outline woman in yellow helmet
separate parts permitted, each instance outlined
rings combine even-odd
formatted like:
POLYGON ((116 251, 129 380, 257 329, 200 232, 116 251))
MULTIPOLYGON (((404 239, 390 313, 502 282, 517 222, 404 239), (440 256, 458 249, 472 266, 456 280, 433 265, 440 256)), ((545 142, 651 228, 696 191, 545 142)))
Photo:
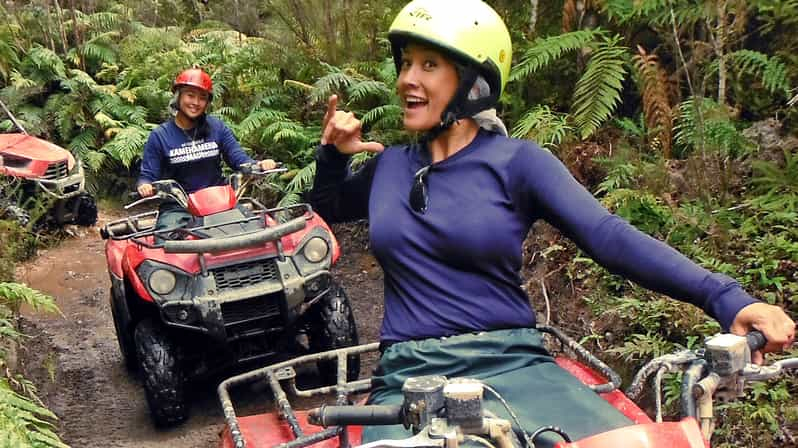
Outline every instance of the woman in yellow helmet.
MULTIPOLYGON (((337 97, 330 97, 317 157, 317 173, 311 200, 316 210, 330 222, 369 218, 371 247, 385 274, 385 313, 381 330, 382 355, 370 402, 377 404, 401 404, 401 385, 409 377, 428 375, 477 378, 491 385, 508 399, 528 431, 551 425, 561 427, 573 440, 626 425, 632 422, 560 368, 543 347, 527 295, 520 286, 521 246, 532 224, 541 218, 560 229, 602 265, 651 289, 693 303, 718 320, 724 328, 740 334, 758 327, 771 342, 770 351, 793 342, 795 324, 780 308, 761 303, 744 292, 732 278, 706 271, 664 244, 644 234, 605 210, 569 173, 559 160, 530 141, 509 139, 499 121, 487 111, 495 106, 507 82, 511 61, 511 42, 507 28, 496 12, 480 0, 414 0, 399 13, 388 32, 398 73, 397 88, 402 103, 404 128, 420 136, 419 143, 388 148, 361 139, 361 122, 351 113, 337 110, 337 97), (350 155, 365 151, 380 153, 354 174, 347 168, 350 155)), ((402 428, 377 427, 364 430, 364 441, 409 436, 402 428)), ((560 438, 549 432, 534 442, 539 446, 551 446, 560 438)), ((501 405, 491 400, 487 407, 502 418, 507 416, 501 405)))

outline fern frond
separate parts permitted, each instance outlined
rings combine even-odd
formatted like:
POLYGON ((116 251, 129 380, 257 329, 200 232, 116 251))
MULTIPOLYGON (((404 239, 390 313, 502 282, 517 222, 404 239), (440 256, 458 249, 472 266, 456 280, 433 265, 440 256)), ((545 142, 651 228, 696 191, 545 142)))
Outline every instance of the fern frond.
POLYGON ((383 82, 375 80, 365 80, 352 85, 347 92, 350 102, 357 102, 369 97, 374 97, 380 99, 389 98, 393 91, 383 82))
POLYGON ((291 180, 287 186, 286 191, 290 194, 299 194, 306 191, 309 191, 312 186, 316 172, 316 161, 310 163, 301 169, 299 171, 291 180))
POLYGON ((655 132, 663 154, 666 159, 671 157, 673 119, 673 112, 669 100, 667 85, 667 77, 660 65, 656 55, 649 55, 642 47, 638 46, 638 55, 633 56, 634 66, 638 74, 639 89, 642 93, 643 105, 643 111, 648 129, 655 132))
POLYGON ((529 111, 521 118, 512 131, 513 138, 522 138, 532 140, 536 142, 543 147, 548 148, 553 148, 559 145, 574 128, 567 125, 567 115, 554 112, 546 105, 539 105, 529 111))
POLYGON ((49 410, 25 396, 16 393, 11 387, 7 379, 1 377, 0 382, 0 426, 2 429, 4 446, 25 447, 68 448, 53 431, 54 425, 51 421, 58 420, 56 416, 49 410))
POLYGON ((402 110, 400 106, 393 104, 387 104, 372 109, 365 114, 363 116, 361 120, 364 126, 373 127, 392 128, 397 126, 400 122, 401 118, 402 110))
POLYGON ((143 148, 149 135, 149 131, 137 126, 130 126, 123 129, 115 135, 113 139, 105 144, 100 150, 107 153, 115 160, 119 162, 128 169, 132 165, 133 161, 140 157, 143 148))
POLYGON ((551 62, 561 57, 565 53, 573 51, 589 46, 595 42, 597 38, 604 36, 605 32, 600 29, 593 29, 591 30, 580 30, 546 38, 539 38, 535 40, 532 47, 526 50, 522 56, 520 61, 512 70, 510 77, 510 81, 526 78, 551 62))
POLYGON ((325 76, 318 79, 313 86, 314 88, 311 94, 310 99, 312 103, 324 103, 331 94, 344 91, 350 86, 358 81, 339 68, 328 65, 325 65, 329 71, 325 76))
POLYGON ((624 66, 626 61, 627 48, 617 45, 621 38, 616 36, 600 44, 589 60, 585 72, 576 84, 574 96, 573 111, 574 120, 583 139, 592 135, 611 114, 621 99, 622 82, 626 73, 624 66))
POLYGON ((23 284, 4 282, 0 284, 0 305, 3 305, 13 310, 18 310, 23 304, 37 311, 58 312, 57 306, 51 297, 39 291, 33 289, 23 284))
POLYGON ((752 50, 738 50, 727 55, 739 72, 750 74, 760 79, 765 87, 772 93, 780 93, 786 97, 790 97, 790 86, 789 77, 786 65, 779 60, 778 56, 771 56, 752 50))
POLYGON ((286 113, 269 109, 255 111, 249 114, 237 127, 240 139, 254 134, 257 131, 276 121, 286 119, 286 113))

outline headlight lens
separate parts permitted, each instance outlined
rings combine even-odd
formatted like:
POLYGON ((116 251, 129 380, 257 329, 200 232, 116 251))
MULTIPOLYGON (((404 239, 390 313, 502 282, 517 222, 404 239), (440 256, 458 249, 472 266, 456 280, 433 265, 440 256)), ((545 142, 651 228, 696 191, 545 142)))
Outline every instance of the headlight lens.
POLYGON ((317 263, 325 259, 329 251, 329 247, 326 241, 320 237, 312 237, 303 248, 303 255, 310 263, 317 263))
POLYGON ((171 272, 164 269, 158 269, 151 274, 148 281, 150 288, 156 293, 160 295, 166 295, 170 293, 175 289, 176 283, 176 276, 171 272))

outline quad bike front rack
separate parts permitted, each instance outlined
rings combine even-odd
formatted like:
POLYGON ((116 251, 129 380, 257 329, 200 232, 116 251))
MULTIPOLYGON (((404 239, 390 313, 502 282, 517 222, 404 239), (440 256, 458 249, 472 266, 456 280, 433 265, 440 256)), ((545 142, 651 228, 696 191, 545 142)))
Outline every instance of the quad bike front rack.
MULTIPOLYGON (((368 393, 372 387, 371 378, 347 382, 346 373, 348 369, 349 356, 375 352, 379 352, 380 346, 378 342, 307 355, 257 369, 229 378, 221 383, 217 389, 226 422, 235 448, 245 448, 246 444, 230 394, 230 390, 235 387, 260 381, 267 381, 273 394, 278 414, 289 424, 295 440, 281 444, 274 448, 303 448, 337 436, 340 441, 340 447, 346 448, 350 446, 346 429, 340 426, 333 426, 316 433, 307 435, 303 431, 283 385, 284 383, 290 394, 297 397, 306 398, 335 394, 336 404, 340 406, 349 404, 350 396, 368 393), (337 381, 335 385, 301 390, 296 383, 296 367, 313 364, 326 360, 337 360, 337 381)), ((597 393, 605 393, 615 391, 621 384, 620 376, 576 341, 555 327, 539 325, 536 329, 553 337, 560 345, 559 350, 573 355, 610 380, 607 383, 587 386, 597 393)))

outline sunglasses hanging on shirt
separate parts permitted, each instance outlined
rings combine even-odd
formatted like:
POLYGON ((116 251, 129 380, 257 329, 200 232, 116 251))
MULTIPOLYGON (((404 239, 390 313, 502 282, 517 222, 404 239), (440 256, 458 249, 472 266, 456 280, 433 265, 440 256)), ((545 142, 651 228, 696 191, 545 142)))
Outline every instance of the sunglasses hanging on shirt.
POLYGON ((419 214, 423 214, 427 211, 429 204, 429 199, 427 185, 427 175, 431 167, 430 164, 420 169, 415 173, 412 187, 410 191, 410 195, 409 200, 412 210, 419 214))

